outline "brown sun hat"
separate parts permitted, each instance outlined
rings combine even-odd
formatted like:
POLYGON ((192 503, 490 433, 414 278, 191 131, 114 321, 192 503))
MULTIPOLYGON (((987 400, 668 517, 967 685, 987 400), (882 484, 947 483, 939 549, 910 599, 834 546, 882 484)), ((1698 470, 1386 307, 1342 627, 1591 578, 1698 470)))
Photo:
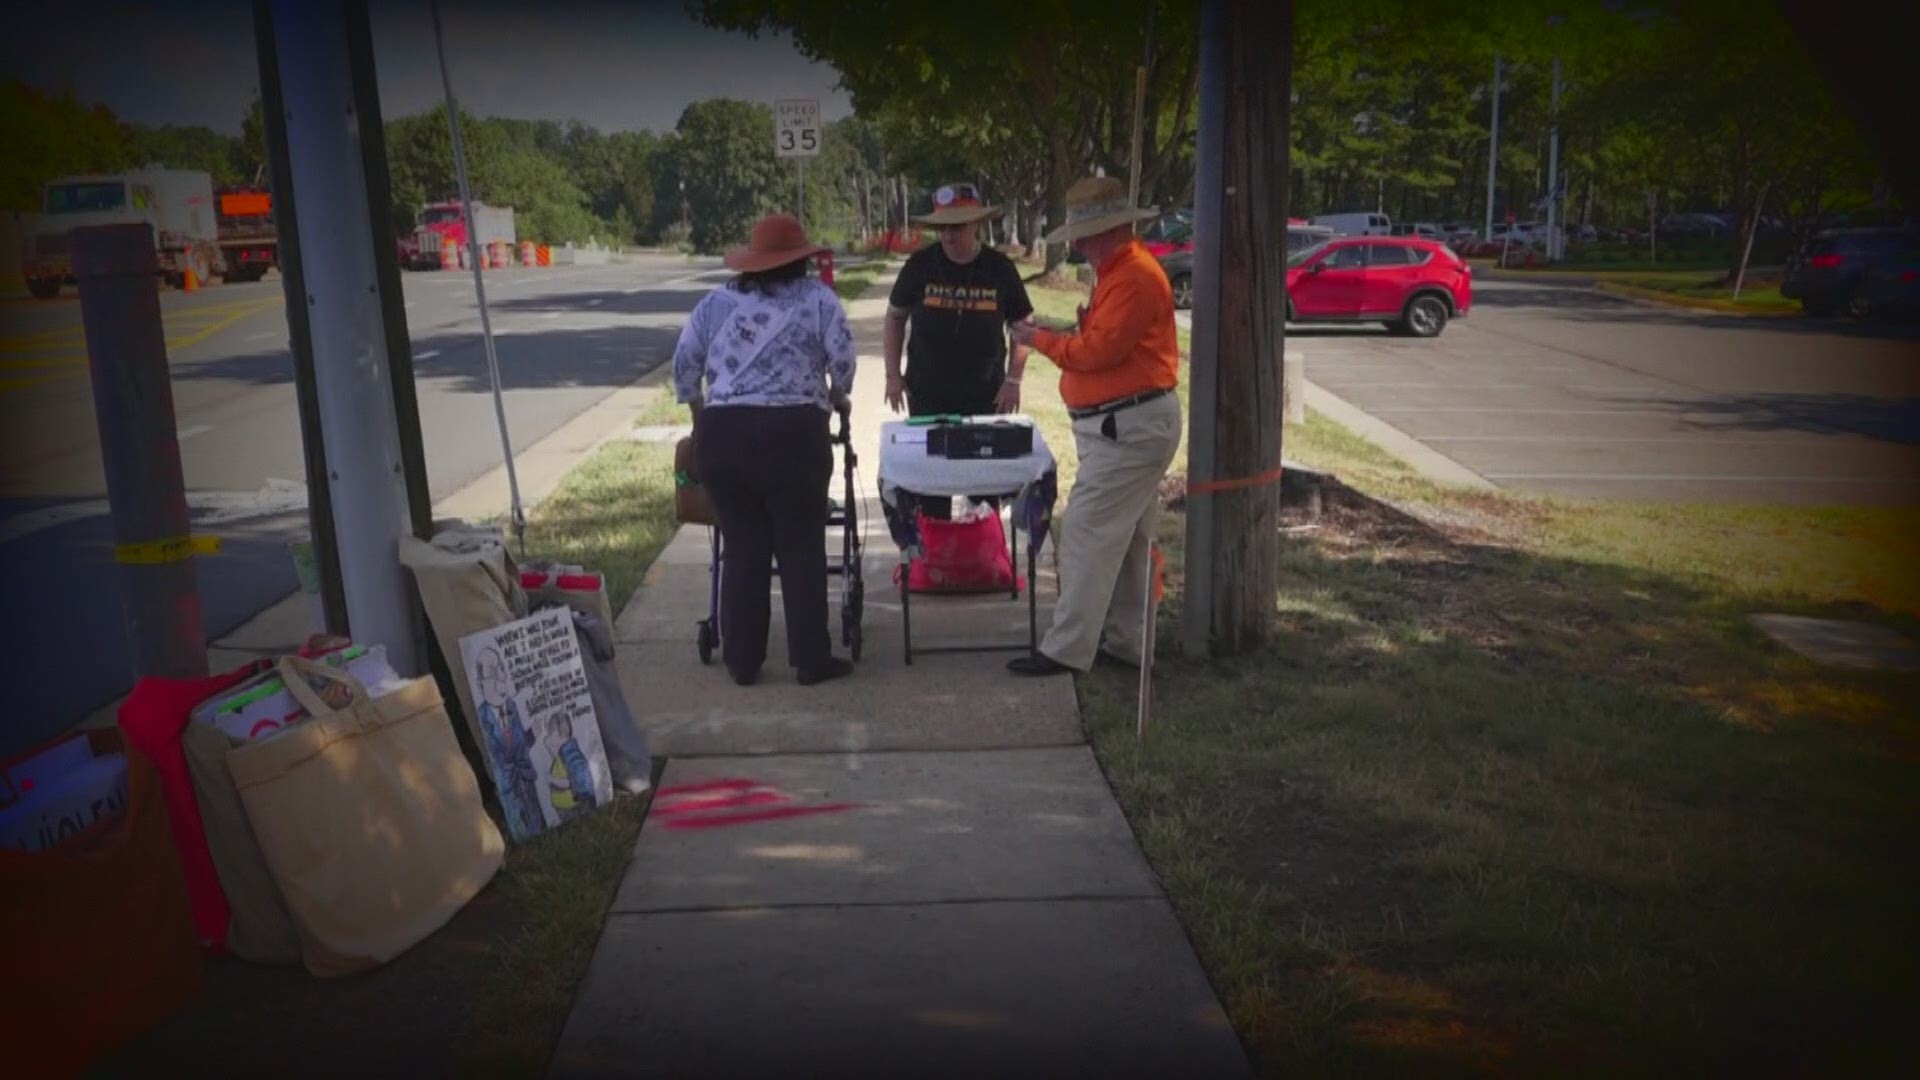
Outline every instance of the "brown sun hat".
POLYGON ((1157 210, 1136 208, 1129 199, 1126 186, 1114 177, 1088 177, 1078 181, 1067 191, 1065 201, 1066 221, 1046 236, 1046 243, 1064 243, 1099 234, 1120 226, 1160 216, 1157 210))
POLYGON ((732 248, 725 253, 723 262, 728 268, 743 273, 762 272, 830 251, 828 247, 811 243, 798 219, 789 214, 778 213, 765 216, 752 228, 748 244, 732 248))
POLYGON ((933 197, 934 211, 927 215, 913 219, 914 224, 929 227, 972 224, 991 218, 999 218, 1004 214, 1000 208, 983 204, 975 187, 965 183, 946 184, 936 190, 933 197))

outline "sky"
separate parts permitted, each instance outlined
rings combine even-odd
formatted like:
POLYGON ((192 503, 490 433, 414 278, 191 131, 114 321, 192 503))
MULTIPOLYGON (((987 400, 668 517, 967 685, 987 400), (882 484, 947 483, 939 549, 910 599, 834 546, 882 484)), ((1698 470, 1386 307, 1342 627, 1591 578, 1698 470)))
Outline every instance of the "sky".
MULTIPOLYGON (((671 130, 686 104, 719 96, 768 102, 782 98, 818 98, 826 121, 848 116, 852 106, 831 66, 809 62, 781 35, 746 36, 701 27, 678 2, 443 0, 441 10, 455 92, 466 111, 483 116, 582 121, 602 130, 671 130)), ((196 3, 108 1, 77 5, 43 5, 8 14, 9 34, 0 47, 0 72, 51 92, 71 90, 83 101, 104 104, 122 119, 147 124, 200 125, 236 135, 258 84, 251 11, 248 0, 206 0, 196 3)), ((370 0, 382 112, 388 119, 417 113, 441 102, 442 90, 426 0, 370 0)))

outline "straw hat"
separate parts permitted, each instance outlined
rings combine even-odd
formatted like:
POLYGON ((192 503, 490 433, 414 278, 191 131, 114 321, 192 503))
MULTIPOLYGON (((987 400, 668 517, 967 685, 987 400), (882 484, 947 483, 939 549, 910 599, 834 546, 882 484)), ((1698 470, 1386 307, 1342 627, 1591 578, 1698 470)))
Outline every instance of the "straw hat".
POLYGON ((766 271, 832 250, 827 247, 810 243, 800 222, 791 214, 777 213, 764 217, 753 227, 748 244, 727 250, 723 263, 730 269, 744 273, 766 271))
POLYGON ((1108 177, 1088 177, 1077 181, 1066 193, 1066 222, 1046 235, 1046 243, 1067 243, 1139 221, 1159 217, 1159 211, 1134 207, 1128 197, 1126 186, 1117 179, 1108 177))
POLYGON ((957 183, 944 185, 935 191, 933 198, 935 209, 931 214, 913 219, 915 224, 930 227, 973 224, 991 218, 999 218, 1004 213, 1000 208, 983 205, 975 188, 972 184, 957 183))

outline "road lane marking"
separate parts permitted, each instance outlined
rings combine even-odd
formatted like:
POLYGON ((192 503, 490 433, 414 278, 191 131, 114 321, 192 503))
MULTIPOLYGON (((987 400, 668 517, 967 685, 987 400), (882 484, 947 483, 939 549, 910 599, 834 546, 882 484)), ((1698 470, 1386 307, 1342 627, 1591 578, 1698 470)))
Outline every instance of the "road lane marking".
POLYGON ((253 341, 267 341, 283 336, 278 333, 269 331, 249 335, 248 340, 253 341))
POLYGON ((0 378, 0 393, 23 390, 38 385, 59 379, 71 377, 79 372, 19 378, 0 378))
POLYGON ((418 352, 413 355, 416 360, 431 359, 440 355, 440 350, 436 349, 431 349, 418 352))
POLYGON ((0 369, 31 369, 86 364, 86 354, 69 354, 33 358, 0 360, 0 369))
POLYGON ((213 430, 212 425, 196 425, 177 432, 176 442, 184 442, 213 430))
POLYGON ((599 306, 604 302, 603 298, 594 297, 596 298, 590 298, 587 302, 589 306, 599 306))

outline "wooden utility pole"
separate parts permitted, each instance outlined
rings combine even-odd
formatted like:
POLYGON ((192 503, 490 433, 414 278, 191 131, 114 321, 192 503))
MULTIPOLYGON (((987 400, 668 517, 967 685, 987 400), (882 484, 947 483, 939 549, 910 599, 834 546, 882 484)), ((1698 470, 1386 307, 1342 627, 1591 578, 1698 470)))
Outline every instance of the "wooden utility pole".
POLYGON ((1281 434, 1292 12, 1290 0, 1202 0, 1201 74, 1196 193, 1195 299, 1193 308, 1184 643, 1188 655, 1234 655, 1266 641, 1273 626, 1278 590, 1278 529, 1281 434))

